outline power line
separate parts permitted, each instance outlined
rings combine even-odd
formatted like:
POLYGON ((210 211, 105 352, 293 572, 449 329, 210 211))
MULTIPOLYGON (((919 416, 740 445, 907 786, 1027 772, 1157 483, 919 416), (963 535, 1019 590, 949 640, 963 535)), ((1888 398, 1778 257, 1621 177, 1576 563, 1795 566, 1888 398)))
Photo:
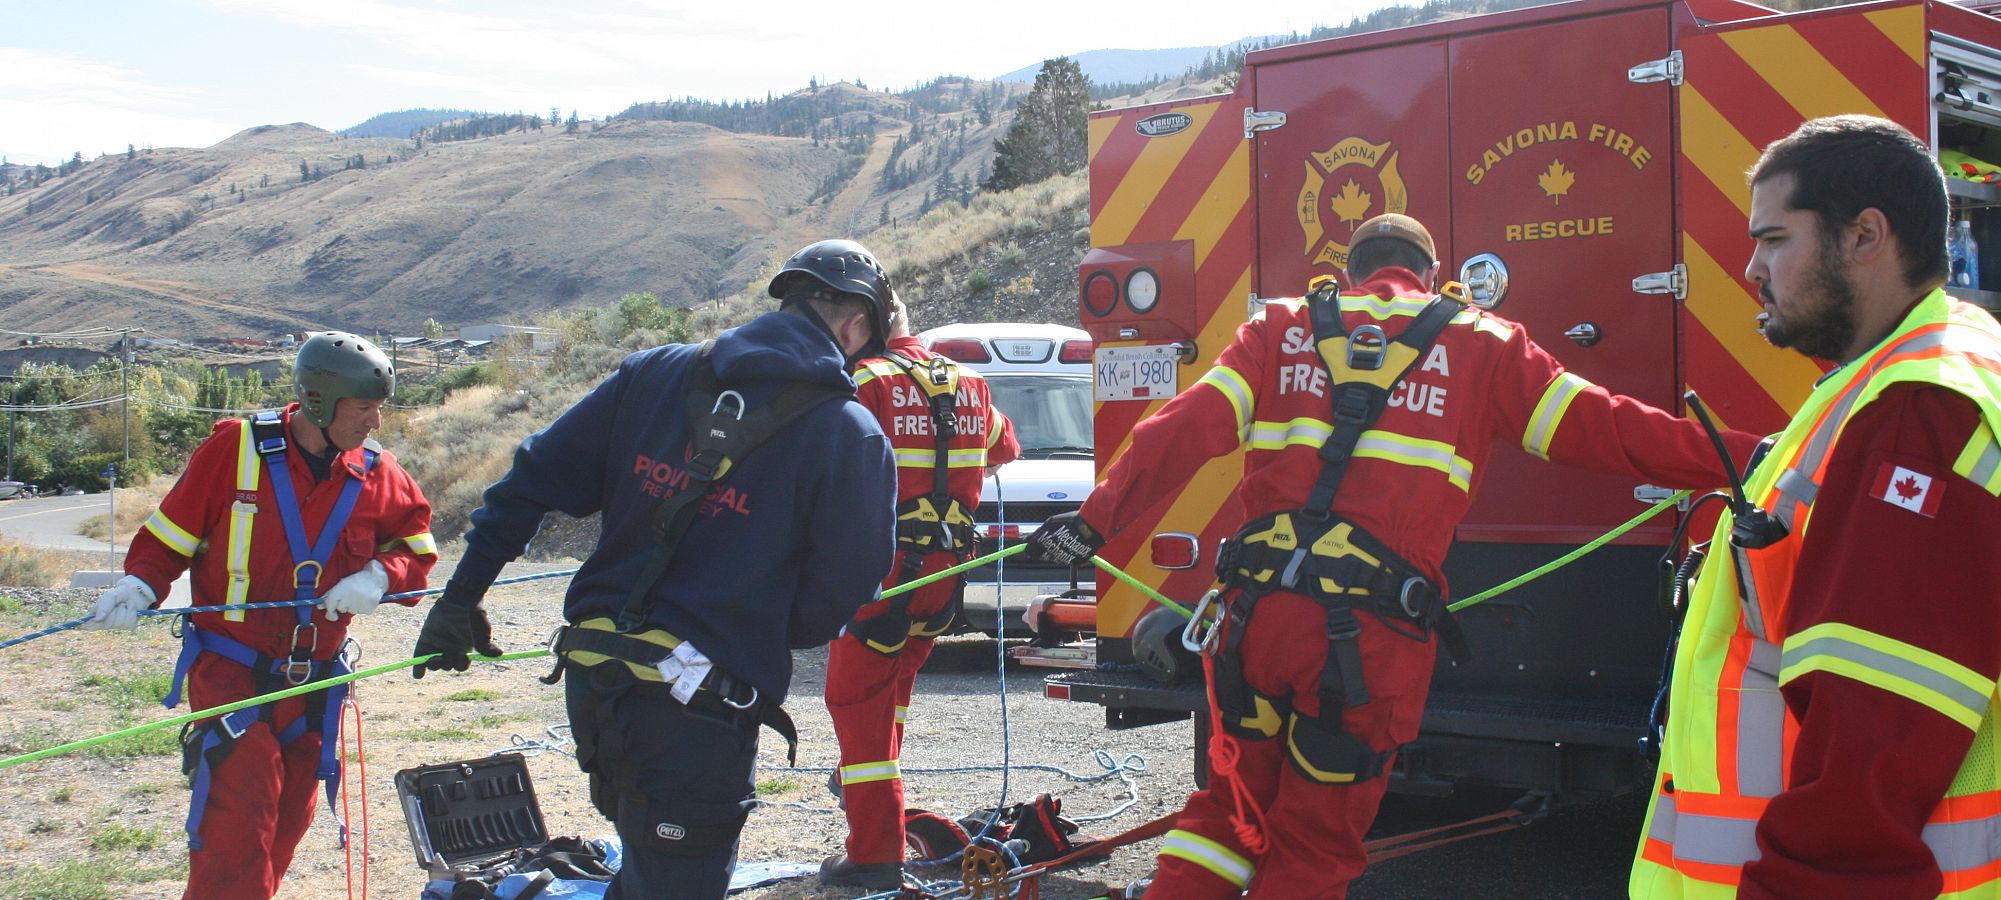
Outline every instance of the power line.
POLYGON ((43 412, 77 410, 105 406, 123 401, 126 397, 122 395, 84 402, 75 401, 52 405, 32 406, 0 405, 0 412, 43 412))

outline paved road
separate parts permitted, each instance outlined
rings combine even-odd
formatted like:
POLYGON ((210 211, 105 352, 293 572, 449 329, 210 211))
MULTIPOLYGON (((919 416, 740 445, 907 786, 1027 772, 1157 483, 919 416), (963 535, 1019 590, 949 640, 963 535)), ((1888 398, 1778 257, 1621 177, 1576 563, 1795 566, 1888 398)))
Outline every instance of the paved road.
POLYGON ((88 551, 108 551, 107 541, 89 538, 77 533, 77 527, 85 518, 108 513, 108 498, 104 493, 8 500, 0 503, 0 536, 26 545, 58 549, 88 551))

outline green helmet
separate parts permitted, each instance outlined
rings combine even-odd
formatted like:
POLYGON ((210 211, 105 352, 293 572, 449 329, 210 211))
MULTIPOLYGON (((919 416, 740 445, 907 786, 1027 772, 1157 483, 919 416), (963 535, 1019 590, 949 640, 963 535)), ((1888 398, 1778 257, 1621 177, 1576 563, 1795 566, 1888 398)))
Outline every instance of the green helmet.
POLYGON ((342 332, 318 332, 310 334, 297 353, 294 374, 296 394, 306 419, 321 429, 329 427, 334 419, 338 401, 343 398, 388 399, 394 392, 394 372, 390 359, 376 346, 354 334, 342 332))

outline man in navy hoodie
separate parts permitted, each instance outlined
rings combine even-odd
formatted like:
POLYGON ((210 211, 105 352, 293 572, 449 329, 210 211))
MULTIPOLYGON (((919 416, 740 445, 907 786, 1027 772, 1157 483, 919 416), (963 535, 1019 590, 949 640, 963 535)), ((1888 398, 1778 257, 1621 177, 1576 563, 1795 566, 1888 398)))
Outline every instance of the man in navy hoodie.
POLYGON ((546 513, 602 514, 601 538, 567 590, 556 678, 568 671, 566 705, 594 804, 613 823, 624 845, 624 862, 608 898, 724 898, 734 866, 738 839, 752 803, 758 725, 771 725, 790 739, 791 724, 780 709, 791 678, 791 650, 827 644, 875 590, 893 563, 896 475, 890 445, 873 416, 855 401, 850 362, 883 346, 891 291, 883 269, 861 244, 825 240, 795 252, 768 287, 782 308, 720 335, 709 348, 675 344, 635 353, 592 392, 518 448, 511 472, 487 489, 471 520, 463 558, 417 639, 416 655, 440 654, 423 668, 465 670, 469 652, 498 655, 481 599, 503 565, 523 553, 546 513), (801 409, 754 448, 733 450, 719 467, 702 441, 789 405, 801 409), (676 506, 684 510, 681 529, 668 526, 676 506))

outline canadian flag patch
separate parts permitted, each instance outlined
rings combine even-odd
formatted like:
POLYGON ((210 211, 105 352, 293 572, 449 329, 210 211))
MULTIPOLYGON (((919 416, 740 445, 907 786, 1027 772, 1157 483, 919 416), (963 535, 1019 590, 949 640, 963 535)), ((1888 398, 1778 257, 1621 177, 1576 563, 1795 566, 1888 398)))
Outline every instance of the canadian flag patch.
POLYGON ((1935 490, 1933 477, 1905 467, 1886 462, 1881 464, 1871 493, 1876 498, 1927 517, 1935 517, 1943 490, 1935 490))

